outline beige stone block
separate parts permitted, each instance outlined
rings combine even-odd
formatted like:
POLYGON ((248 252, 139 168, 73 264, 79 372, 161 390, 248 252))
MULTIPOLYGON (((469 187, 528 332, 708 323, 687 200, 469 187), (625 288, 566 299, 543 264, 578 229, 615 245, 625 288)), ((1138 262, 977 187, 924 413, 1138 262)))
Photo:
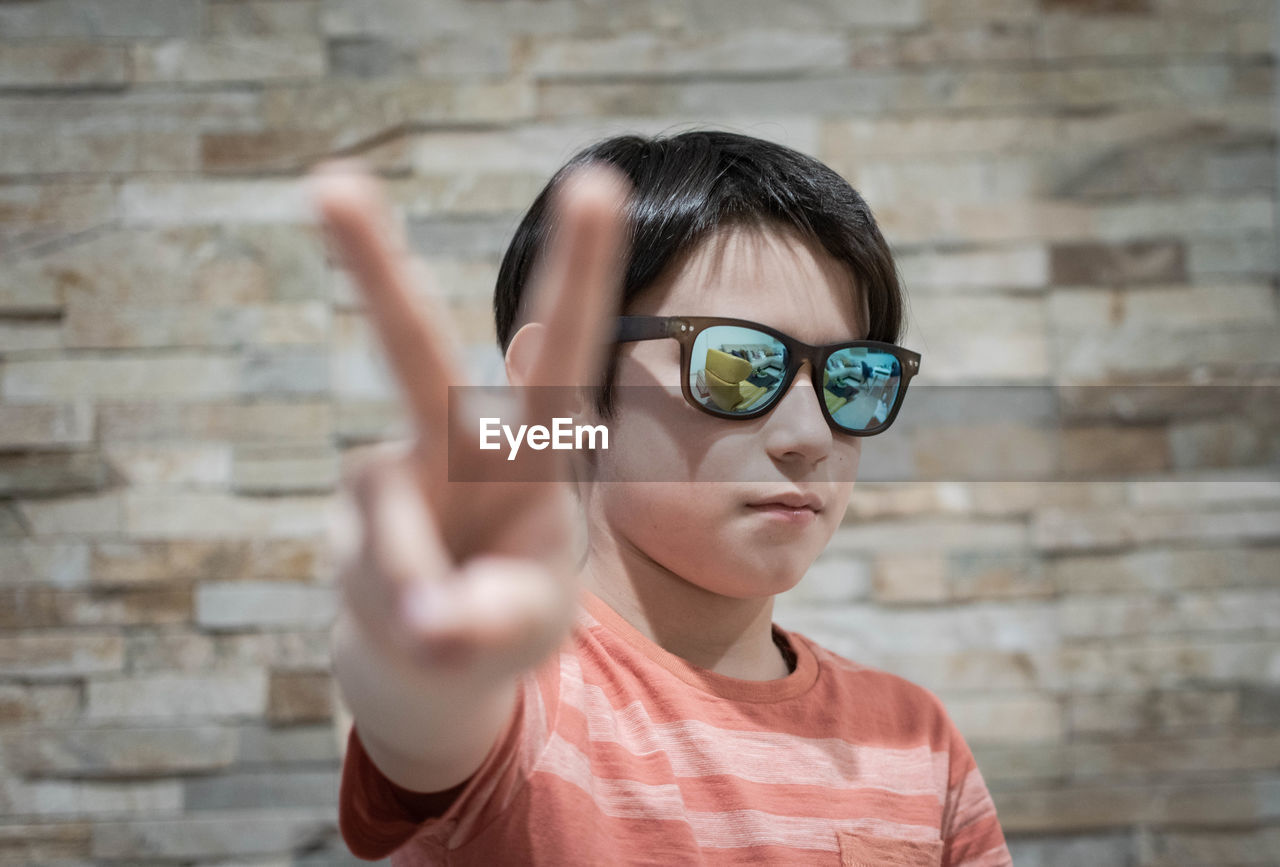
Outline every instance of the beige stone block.
POLYGON ((1134 693, 1074 693, 1066 696, 1064 703, 1068 727, 1073 736, 1083 735, 1124 733, 1154 730, 1164 732, 1183 730, 1221 730, 1236 722, 1239 706, 1239 694, 1231 689, 1208 690, 1191 689, 1134 693))
POLYGON ((1036 689, 1046 690, 1059 680, 1057 657, 1052 651, 1006 651, 975 647, 953 653, 925 653, 906 651, 880 654, 872 664, 934 690, 1036 689))
POLYGON ((219 37, 282 37, 314 34, 319 32, 320 24, 321 3, 316 0, 250 0, 246 2, 212 2, 206 12, 205 27, 209 35, 219 37))
POLYGON ((37 536, 56 535, 80 535, 91 536, 116 535, 124 530, 124 517, 122 495, 117 489, 103 493, 59 497, 55 499, 33 499, 16 501, 16 505, 31 535, 37 536))
POLYGON ((323 75, 325 68, 323 42, 313 37, 297 35, 284 38, 256 37, 239 37, 233 40, 192 41, 175 39, 153 42, 136 43, 131 49, 135 80, 141 83, 220 83, 278 81, 315 78, 323 75))
POLYGON ((1065 480, 1145 475, 1167 471, 1172 467, 1171 450, 1168 433, 1164 426, 1133 426, 1100 425, 1084 427, 1078 425, 1061 430, 1061 461, 1057 478, 1065 480))
POLYGON ((744 27, 778 29, 786 27, 798 29, 816 29, 841 27, 865 29, 875 28, 910 29, 926 23, 927 3, 923 0, 905 0, 899 3, 892 0, 822 0, 783 9, 767 0, 700 0, 691 4, 688 13, 688 26, 693 29, 719 31, 727 21, 733 21, 744 27))
POLYGON ((32 777, 87 777, 152 776, 211 771, 228 767, 234 762, 238 751, 236 730, 217 726, 161 727, 142 726, 128 729, 102 728, 63 728, 10 732, 0 735, 0 747, 4 750, 10 770, 32 777))
POLYGON ((951 598, 957 601, 968 601, 984 599, 1029 598, 1050 599, 1056 596, 1056 586, 1046 573, 1042 560, 1026 552, 971 552, 957 551, 947 557, 947 577, 951 598))
POLYGON ((0 346, 5 347, 6 353, 12 357, 20 357, 21 353, 48 354, 48 350, 56 350, 62 348, 62 334, 60 326, 57 322, 36 320, 30 321, 17 320, 17 321, 0 322, 0 346))
POLYGON ((145 857, 160 857, 181 860, 219 858, 232 858, 237 863, 244 863, 245 856, 265 856, 293 850, 300 840, 318 840, 332 835, 336 831, 333 805, 320 807, 277 807, 265 812, 262 808, 202 811, 202 815, 159 818, 139 817, 97 826, 93 839, 93 857, 102 860, 130 861, 145 857))
POLYGON ((1187 782, 1136 784, 1097 784, 1056 789, 1009 791, 996 798, 996 805, 1005 834, 1068 832, 1105 828, 1127 828, 1134 825, 1173 825, 1190 822, 1202 826, 1230 826, 1239 824, 1244 817, 1250 822, 1262 821, 1269 813, 1267 806, 1268 789, 1262 781, 1243 779, 1230 782, 1201 783, 1187 782))
POLYGON ((0 827, 0 857, 13 864, 89 863, 90 859, 93 825, 89 822, 60 821, 54 822, 40 822, 30 824, 12 823, 0 827))
POLYGON ((1001 22, 995 26, 976 26, 938 27, 904 33, 898 44, 896 60, 900 65, 929 65, 962 62, 1028 62, 1036 57, 1036 30, 1030 22, 1001 22))
POLYGON ((124 226, 208 226, 223 223, 262 224, 309 224, 315 221, 314 211, 302 185, 296 180, 219 180, 173 181, 134 179, 123 182, 120 189, 119 210, 124 226))
POLYGON ((1116 554, 1086 554, 1053 558, 1047 566, 1061 593, 1111 593, 1152 592, 1166 593, 1193 588, 1216 588, 1262 586, 1269 585, 1280 572, 1280 547, 1228 547, 1190 548, 1179 546, 1154 548, 1116 554))
POLYGON ((325 721, 331 718, 333 713, 331 684, 332 676, 328 671, 314 672, 292 672, 272 672, 270 683, 267 717, 275 724, 325 721))
POLYGON ((938 553, 917 555, 889 553, 876 557, 873 582, 874 600, 884 603, 933 603, 945 601, 949 596, 945 555, 938 553))
POLYGON ((1040 245, 1018 246, 958 252, 934 251, 901 254, 897 260, 900 273, 908 292, 931 291, 946 292, 985 291, 1015 289, 1033 289, 1046 286, 1049 281, 1047 249, 1040 245))
POLYGON ((942 385, 956 383, 971 385, 986 383, 1041 382, 1049 375, 1049 346, 1047 338, 1046 306, 1042 299, 984 294, 960 297, 946 296, 920 296, 913 299, 911 319, 903 346, 929 346, 928 353, 921 363, 920 384, 942 385))
POLYGON ((20 539, 3 545, 0 560, 0 585, 47 585, 66 588, 82 586, 88 582, 89 549, 86 544, 75 542, 44 542, 27 539, 20 539))
POLYGON ((1211 643, 1200 643, 1183 636, 1152 636, 1122 644, 1091 644, 1065 647, 1058 652, 1058 689, 1079 691, 1134 691, 1191 687, 1199 688, 1247 684, 1264 684, 1273 679, 1280 652, 1273 641, 1241 640, 1226 642, 1216 639, 1211 643))
POLYGON ((638 31, 602 38, 554 38, 534 40, 524 71, 538 77, 555 77, 621 75, 682 75, 716 73, 791 73, 817 69, 838 69, 844 66, 848 48, 846 40, 838 32, 818 30, 806 32, 798 28, 782 29, 745 29, 709 34, 666 34, 638 31))
POLYGON ((275 582, 258 580, 202 582, 197 589, 195 600, 196 621, 203 627, 210 629, 232 629, 282 627, 312 627, 322 630, 330 624, 337 611, 337 595, 332 587, 303 584, 296 582, 275 582))
POLYGON ((0 494, 11 496, 48 496, 86 491, 96 491, 107 487, 111 484, 110 467, 99 452, 40 452, 20 454, 0 454, 0 494))
POLYGON ((240 363, 235 358, 186 352, 168 354, 162 357, 122 357, 115 355, 93 358, 82 357, 7 362, 1 372, 0 386, 8 401, 32 403, 91 397, 116 398, 200 398, 221 397, 235 393, 240 363))
MULTIPOLYGON (((526 210, 549 180, 548 174, 515 169, 510 171, 490 170, 470 172, 462 170, 452 173, 439 173, 387 180, 388 194, 406 218, 410 219, 448 214, 469 215, 503 215, 526 210)), ((498 270, 495 263, 460 260, 451 257, 452 250, 418 250, 419 255, 426 257, 433 269, 447 269, 461 272, 484 269, 489 272, 487 291, 492 295, 493 279, 498 270)), ((415 160, 422 159, 421 136, 414 140, 415 160)), ((451 293, 457 291, 442 280, 442 288, 451 293)))
POLYGON ((1063 551, 1130 547, 1175 541, 1192 542, 1265 542, 1280 538, 1280 510, 1266 508, 1217 510, 1210 512, 1173 512, 1098 510, 1082 512, 1053 508, 1043 510, 1036 515, 1031 528, 1031 535, 1037 547, 1045 551, 1063 551))
POLYGON ((23 226, 51 225, 67 228, 85 228, 106 222, 114 216, 115 196, 111 184, 96 182, 43 180, 39 183, 13 183, 0 187, 0 224, 14 224, 23 226))
POLYGON ((274 540, 233 538, 201 540, 179 538, 168 541, 102 541, 92 545, 89 566, 92 584, 106 586, 146 585, 214 580, 226 581, 260 579, 283 581, 312 581, 320 575, 325 553, 323 540, 287 539, 274 540))
POLYGON ((132 782, 26 781, 0 777, 0 811, 11 817, 31 816, 44 818, 71 817, 90 817, 104 819, 129 816, 167 815, 176 816, 182 811, 182 790, 180 781, 132 782))
POLYGON ((1061 706, 1057 698, 1051 695, 1016 694, 1008 695, 965 695, 945 696, 944 701, 948 713, 968 743, 1012 743, 1027 741, 1040 743, 1061 740, 1064 735, 1065 728, 1061 706))
POLYGON ((168 0, 47 0, 38 4, 18 3, 0 9, 0 32, 11 38, 74 38, 89 39, 150 38, 174 35, 193 35, 199 32, 205 3, 173 3, 168 0))
POLYGON ((1042 182, 1033 159, 1027 156, 1006 154, 1001 156, 959 154, 942 159, 928 158, 917 160, 885 160, 857 159, 839 170, 875 210, 882 203, 915 200, 977 202, 982 203, 1024 200, 1041 192, 1042 182))
POLYGON ((1214 236, 1253 232, 1274 231, 1275 217, 1269 196, 1255 195, 1228 198, 1184 197, 1121 201, 1113 204, 1099 205, 1096 209, 1095 220, 1098 236, 1107 240, 1119 241, 1145 237, 1179 235, 1214 236))
POLYGON ((929 201, 922 199, 906 202, 881 202, 875 206, 875 215, 884 235, 892 244, 1034 243, 1079 239, 1093 234, 1095 217, 1092 209, 1079 202, 1035 199, 995 204, 929 201))
POLYGON ((94 432, 93 408, 89 401, 76 401, 58 404, 0 405, 0 448, 8 450, 40 450, 84 446, 92 440, 94 432))
POLYGON ((1010 517, 1018 515, 1029 515, 1037 509, 1049 506, 1082 507, 1115 506, 1127 503, 1126 491, 1121 483, 1076 481, 1052 482, 998 481, 994 482, 975 482, 964 485, 973 515, 987 517, 1010 517))
POLYGON ((330 311, 328 305, 318 300, 284 304, 251 304, 232 306, 162 305, 127 305, 77 297, 68 304, 63 326, 66 346, 80 348, 188 347, 225 347, 289 345, 321 345, 328 339, 330 311))
POLYGON ((337 453, 331 445, 321 444, 310 446, 298 445, 246 445, 236 449, 232 480, 233 490, 242 494, 325 492, 334 490, 338 482, 339 462, 337 453))
POLYGON ((410 79, 353 81, 327 81, 322 85, 300 86, 270 86, 263 93, 263 115, 268 129, 286 129, 296 126, 299 118, 305 118, 309 128, 345 134, 353 142, 402 124, 455 123, 510 123, 534 117, 534 90, 530 82, 515 77, 509 81, 427 81, 410 79))
POLYGON ((1265 864, 1280 847, 1280 831, 1272 827, 1257 828, 1198 830, 1193 828, 1157 830, 1153 829, 1142 835, 1142 858, 1152 864, 1167 867, 1178 864, 1200 863, 1209 864, 1265 864))
POLYGON ((78 684, 31 684, 5 683, 0 685, 0 725, 43 725, 69 722, 79 717, 82 691, 78 684))
POLYGON ((0 133, 0 173, 16 175, 80 175, 158 172, 193 172, 199 165, 196 137, 190 133, 142 130, 82 133, 74 135, 52 135, 46 130, 36 131, 7 131, 0 133))
POLYGON ((926 482, 899 482, 884 484, 865 482, 856 485, 850 498, 845 520, 852 521, 871 519, 913 517, 918 515, 941 512, 964 511, 950 508, 955 497, 944 486, 926 482))
POLYGON ((201 674, 156 673, 111 679, 100 678, 89 681, 87 688, 86 719, 95 721, 112 720, 174 720, 191 717, 215 719, 261 716, 266 711, 267 673, 259 668, 245 668, 240 670, 201 674))
POLYGON ((976 521, 954 518, 917 518, 912 521, 858 521, 844 524, 838 528, 829 545, 831 551, 864 554, 911 550, 934 551, 963 548, 970 550, 1011 550, 1024 549, 1028 540, 1027 527, 1020 521, 976 521))
POLYGON ((25 273, 23 268, 0 268, 0 313, 11 315, 39 315, 46 316, 59 313, 63 306, 63 296, 59 286, 51 282, 34 279, 30 273, 25 273))
POLYGON ((1215 471, 1211 474, 1184 474, 1180 478, 1130 482, 1127 486, 1127 501, 1141 508, 1206 508, 1226 504, 1238 506, 1248 504, 1273 505, 1280 502, 1280 480, 1274 471, 1249 468, 1231 471, 1215 471))
POLYGON ((1136 325, 1095 333, 1055 334, 1052 341, 1058 379, 1061 385, 1096 384, 1125 379, 1134 382, 1186 380, 1188 373, 1218 371, 1221 376, 1246 381, 1257 375, 1256 371, 1280 360, 1280 346, 1275 339, 1275 326, 1268 323, 1215 323, 1211 321, 1198 328, 1178 328, 1160 329, 1136 325))
POLYGON ((0 636, 0 672, 6 676, 30 679, 69 679, 93 674, 118 672, 122 669, 124 644, 120 635, 79 630, 74 632, 53 631, 0 636))
POLYGON ((330 402, 257 400, 252 402, 195 401, 178 403, 158 401, 98 401, 97 406, 97 424, 102 441, 117 443, 124 440, 162 440, 172 438, 200 438, 235 441, 243 440, 272 441, 313 440, 330 435, 334 426, 334 410, 330 402))
POLYGON ((240 497, 229 494, 205 493, 176 494, 146 491, 129 491, 124 494, 123 509, 124 532, 135 536, 159 539, 214 539, 227 536, 246 536, 256 538, 314 538, 323 536, 326 528, 327 498, 295 496, 263 498, 240 497))
POLYGON ((129 84, 132 78, 128 49, 125 45, 72 40, 47 41, 39 40, 10 40, 0 60, 0 85, 6 88, 71 87, 117 88, 129 84))
POLYGON ((132 486, 146 487, 211 488, 226 488, 230 485, 233 447, 227 443, 148 443, 126 442, 107 445, 104 450, 116 477, 132 486))
POLYGON ((0 588, 0 627, 11 629, 83 626, 189 623, 192 616, 192 592, 190 588, 175 587, 135 589, 116 591, 89 591, 44 587, 0 588))
POLYGON ((1247 466, 1265 465, 1268 461, 1269 453, 1267 430, 1261 425, 1251 424, 1242 418, 1223 421, 1209 421, 1197 423, 1181 423, 1169 428, 1169 442, 1173 465, 1182 470, 1204 467, 1247 466))
POLYGON ((1072 639, 1105 639, 1136 635, 1199 633, 1264 633, 1280 626, 1280 591, 1272 589, 1236 588, 1218 588, 1211 591, 1183 591, 1175 595, 1149 596, 1114 595, 1065 598, 1061 603, 1061 623, 1064 637, 1072 639))

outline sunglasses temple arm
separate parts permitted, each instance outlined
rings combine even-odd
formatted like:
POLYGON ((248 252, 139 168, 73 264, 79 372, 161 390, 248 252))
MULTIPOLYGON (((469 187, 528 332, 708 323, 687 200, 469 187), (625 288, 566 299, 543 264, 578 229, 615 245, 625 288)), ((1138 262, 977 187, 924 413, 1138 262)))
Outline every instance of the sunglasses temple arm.
POLYGON ((619 316, 618 321, 618 326, 614 342, 630 342, 663 338, 669 335, 669 317, 647 316, 619 316))

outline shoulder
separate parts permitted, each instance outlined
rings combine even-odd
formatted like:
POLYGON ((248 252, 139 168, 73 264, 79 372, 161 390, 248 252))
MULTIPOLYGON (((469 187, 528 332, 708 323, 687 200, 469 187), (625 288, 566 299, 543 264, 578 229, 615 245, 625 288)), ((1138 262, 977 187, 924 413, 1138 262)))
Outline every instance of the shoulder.
POLYGON ((790 632, 797 640, 806 642, 819 662, 819 679, 825 693, 834 692, 840 702, 863 712, 860 716, 888 730, 928 741, 936 748, 943 748, 951 739, 954 726, 939 696, 929 688, 890 671, 848 659, 801 634, 790 632))

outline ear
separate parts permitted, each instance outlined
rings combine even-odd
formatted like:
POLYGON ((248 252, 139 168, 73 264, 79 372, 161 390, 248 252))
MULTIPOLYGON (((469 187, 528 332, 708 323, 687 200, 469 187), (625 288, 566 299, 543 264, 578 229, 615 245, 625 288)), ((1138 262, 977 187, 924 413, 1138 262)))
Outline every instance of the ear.
POLYGON ((537 322, 529 322, 520 327, 509 341, 505 356, 505 364, 508 383, 513 386, 523 386, 528 380, 535 361, 541 350, 546 333, 546 326, 537 322))
MULTIPOLYGON (((528 383, 535 362, 547 333, 546 325, 536 322, 530 322, 520 327, 509 341, 505 357, 505 364, 508 384, 512 386, 522 386, 528 383)), ((585 390, 578 390, 574 397, 572 412, 575 419, 581 419, 590 411, 585 390)))

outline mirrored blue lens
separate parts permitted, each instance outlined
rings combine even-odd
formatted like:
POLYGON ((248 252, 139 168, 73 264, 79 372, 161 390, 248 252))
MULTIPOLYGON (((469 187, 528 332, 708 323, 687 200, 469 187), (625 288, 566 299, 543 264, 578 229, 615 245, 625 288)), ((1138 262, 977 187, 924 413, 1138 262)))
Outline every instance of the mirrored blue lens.
POLYGON ((853 431, 873 430, 883 425, 896 402, 900 387, 902 370, 898 358, 889 352, 866 347, 852 347, 836 351, 829 356, 824 374, 823 395, 830 413, 840 427, 853 431))
POLYGON ((777 397, 787 368, 788 358, 784 345, 771 335, 754 329, 739 326, 717 325, 703 329, 697 336, 693 346, 689 373, 691 393, 701 405, 722 414, 745 414, 769 405, 777 397))

